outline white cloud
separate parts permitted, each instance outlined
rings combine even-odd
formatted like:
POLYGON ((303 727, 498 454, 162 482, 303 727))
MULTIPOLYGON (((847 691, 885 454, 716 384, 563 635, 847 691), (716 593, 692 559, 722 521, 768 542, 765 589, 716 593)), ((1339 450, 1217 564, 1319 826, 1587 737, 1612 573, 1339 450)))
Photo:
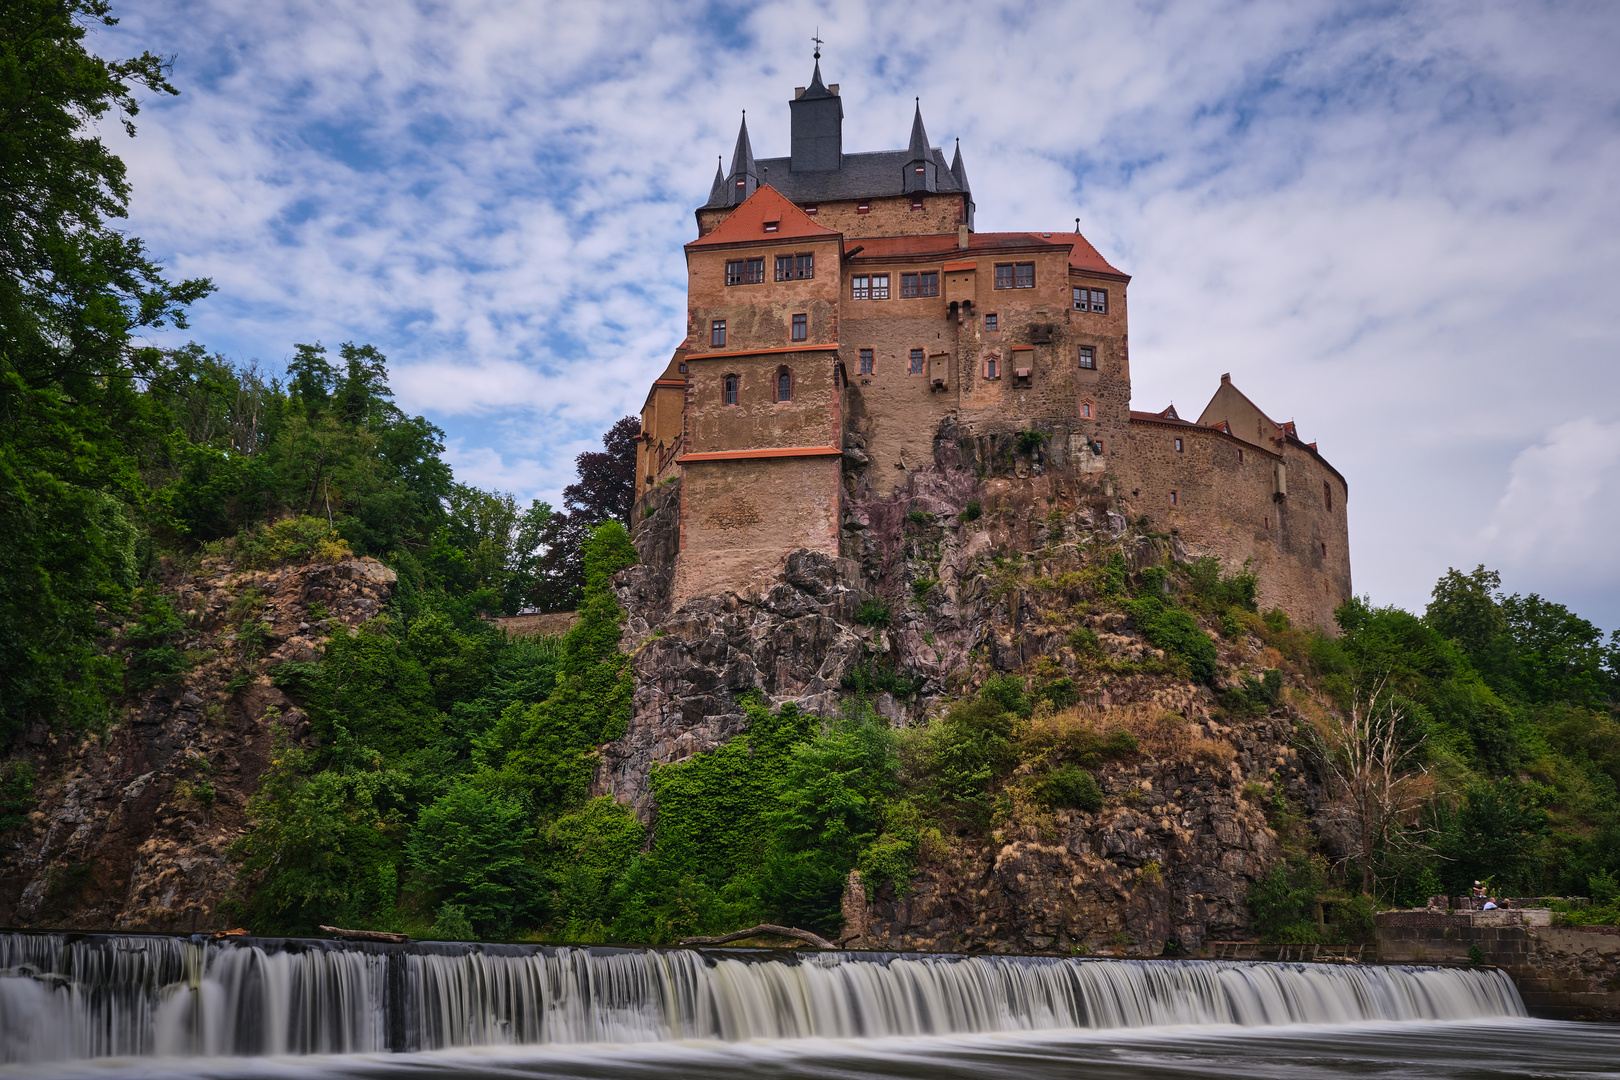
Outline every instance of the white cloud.
POLYGON ((1543 588, 1555 588, 1562 592, 1583 589, 1615 590, 1620 584, 1620 557, 1616 553, 1616 537, 1620 535, 1620 421, 1602 422, 1589 416, 1556 425, 1544 438, 1519 453, 1510 467, 1508 484, 1483 534, 1485 550, 1510 580, 1516 575, 1543 581, 1543 588))
MULTIPOLYGON (((1137 404, 1200 406, 1223 370, 1279 417, 1293 417, 1350 480, 1356 586, 1380 600, 1419 606, 1444 567, 1512 556, 1504 530, 1483 541, 1510 472, 1575 414, 1602 428, 1620 421, 1620 309, 1608 296, 1620 272, 1620 213, 1610 179, 1620 173, 1620 89, 1610 71, 1620 48, 1620 15, 1606 3, 1364 5, 1345 0, 1001 4, 943 0, 921 21, 909 7, 826 0, 813 12, 784 0, 727 10, 697 3, 572 5, 492 0, 433 6, 333 0, 242 7, 196 2, 127 9, 103 51, 177 53, 182 98, 150 103, 135 143, 116 140, 136 186, 131 226, 179 273, 214 276, 222 292, 196 309, 194 336, 230 355, 281 361, 294 341, 371 340, 392 358, 401 405, 424 411, 453 435, 458 470, 517 491, 556 492, 570 478, 572 456, 640 400, 684 331, 684 242, 743 107, 762 157, 786 151, 790 89, 808 79, 808 38, 817 21, 828 43, 823 74, 843 87, 847 149, 902 146, 916 95, 936 144, 961 136, 982 230, 1065 227, 1076 215, 1106 257, 1129 272, 1137 404)), ((1610 625, 1620 622, 1620 588, 1569 595, 1570 606, 1610 625)), ((1562 571, 1519 561, 1526 590, 1562 571)))

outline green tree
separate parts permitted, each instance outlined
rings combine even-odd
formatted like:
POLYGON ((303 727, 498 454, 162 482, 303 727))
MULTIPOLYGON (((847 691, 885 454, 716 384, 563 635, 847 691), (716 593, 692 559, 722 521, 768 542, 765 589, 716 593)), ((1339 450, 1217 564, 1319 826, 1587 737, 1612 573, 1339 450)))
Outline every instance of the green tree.
POLYGON ((523 805, 511 795, 491 790, 472 780, 463 780, 421 812, 406 846, 414 881, 432 907, 447 903, 459 906, 478 932, 487 936, 505 933, 525 906, 532 903, 534 880, 524 847, 532 834, 523 805))

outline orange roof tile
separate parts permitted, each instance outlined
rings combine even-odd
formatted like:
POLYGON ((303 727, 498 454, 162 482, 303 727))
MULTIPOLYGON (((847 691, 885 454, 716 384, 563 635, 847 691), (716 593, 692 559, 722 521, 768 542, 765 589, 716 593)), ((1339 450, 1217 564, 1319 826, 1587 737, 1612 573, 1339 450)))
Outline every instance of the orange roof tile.
POLYGON ((1049 236, 1027 232, 1008 233, 971 233, 967 249, 959 248, 957 234, 860 238, 864 249, 854 257, 863 263, 896 259, 950 258, 954 264, 977 254, 993 255, 1001 251, 1037 251, 1043 248, 1068 248, 1069 266, 1080 270, 1128 278, 1126 274, 1109 264, 1080 233, 1054 233, 1049 236))
POLYGON ((728 215, 722 223, 706 235, 685 245, 689 249, 693 248, 793 238, 831 238, 840 235, 837 231, 818 224, 800 208, 769 186, 762 185, 747 199, 728 215), (766 232, 764 226, 769 222, 779 223, 776 232, 766 232))

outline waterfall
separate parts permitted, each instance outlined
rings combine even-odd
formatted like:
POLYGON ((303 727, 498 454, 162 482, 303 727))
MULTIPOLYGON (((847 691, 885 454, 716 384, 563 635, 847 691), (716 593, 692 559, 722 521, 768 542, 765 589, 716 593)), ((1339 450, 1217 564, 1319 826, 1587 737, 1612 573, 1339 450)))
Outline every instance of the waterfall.
POLYGON ((399 946, 286 939, 211 940, 160 936, 0 933, 0 1063, 104 1056, 339 1053, 509 1044, 858 1037, 1199 1024, 1339 1024, 1376 1020, 1448 1020, 1525 1015, 1517 990, 1503 972, 1485 970, 1166 960, 1110 961, 1039 957, 557 947, 421 943, 399 946))

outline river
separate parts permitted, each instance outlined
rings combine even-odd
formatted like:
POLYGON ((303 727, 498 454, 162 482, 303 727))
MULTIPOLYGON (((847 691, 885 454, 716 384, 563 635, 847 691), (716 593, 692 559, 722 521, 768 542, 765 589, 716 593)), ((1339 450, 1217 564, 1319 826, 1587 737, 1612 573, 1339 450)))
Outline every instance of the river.
POLYGON ((122 1077, 832 1077, 863 1080, 885 1077, 1394 1077, 1620 1076, 1620 1029, 1530 1020, 1507 976, 1491 970, 1285 964, 722 950, 663 950, 428 944, 391 946, 269 939, 212 942, 162 935, 0 934, 0 1076, 122 1077))

